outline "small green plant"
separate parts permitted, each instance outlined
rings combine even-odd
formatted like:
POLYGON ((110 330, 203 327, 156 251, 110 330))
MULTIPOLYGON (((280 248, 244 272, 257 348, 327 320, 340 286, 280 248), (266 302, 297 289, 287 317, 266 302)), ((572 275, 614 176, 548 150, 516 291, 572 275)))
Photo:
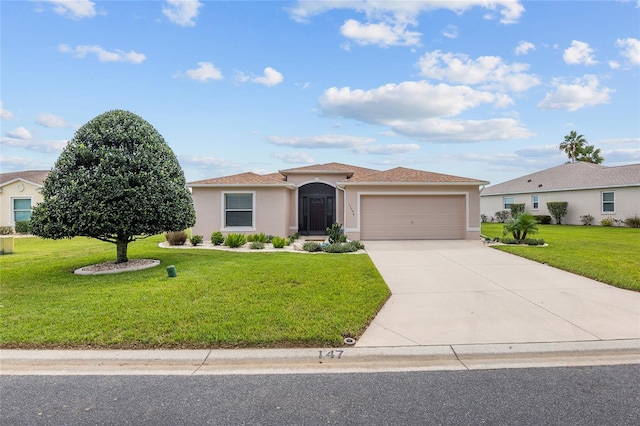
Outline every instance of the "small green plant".
POLYGON ((26 234, 30 232, 30 222, 28 221, 19 221, 15 223, 15 232, 18 233, 22 234, 26 234))
POLYGON ((357 248, 353 245, 349 243, 332 243, 323 247, 323 251, 327 252, 328 253, 346 253, 353 252, 357 251, 357 248))
POLYGON ((308 241, 303 244, 303 250, 309 252, 317 252, 322 251, 322 247, 319 243, 310 241, 308 241))
POLYGON ((624 222, 625 222, 626 226, 633 228, 640 228, 640 217, 637 215, 632 217, 626 218, 624 222))
POLYGON ((216 231, 212 233, 211 238, 211 243, 217 246, 220 245, 222 245, 224 241, 224 237, 222 233, 220 231, 216 231))
POLYGON ((328 239, 330 244, 342 242, 346 242, 346 236, 344 235, 342 226, 340 223, 334 222, 331 227, 326 228, 328 235, 328 239))
POLYGON ((556 221, 558 225, 562 224, 562 218, 567 215, 568 207, 568 202, 548 202, 547 207, 551 215, 556 221))
POLYGON ((538 223, 532 215, 527 213, 521 213, 509 220, 505 223, 503 232, 504 234, 511 233, 513 237, 516 241, 526 240, 527 234, 532 234, 538 232, 538 223))
POLYGON ((250 249, 255 250, 257 250, 264 249, 265 245, 263 242, 254 240, 250 245, 250 249))
POLYGON ((511 217, 511 213, 510 210, 501 210, 503 211, 499 211, 495 212, 495 216, 496 220, 500 223, 503 223, 511 217))
POLYGON ((545 243, 544 239, 537 239, 531 238, 527 238, 522 241, 523 245, 524 244, 532 246, 544 245, 545 243))
POLYGON ((266 243, 267 241, 267 235, 264 233, 258 233, 254 235, 253 241, 258 242, 266 243))
POLYGON ((8 235, 13 234, 14 231, 12 227, 10 226, 0 226, 0 235, 8 235))
POLYGON ((591 225, 591 224, 594 219, 593 215, 587 214, 586 215, 582 215, 581 214, 580 219, 583 225, 591 225))
POLYGON ((165 234, 165 237, 169 245, 173 246, 178 245, 184 245, 188 238, 188 236, 186 232, 182 231, 170 231, 165 234))
POLYGON ((193 235, 190 239, 190 244, 191 242, 192 246, 196 246, 202 243, 203 241, 203 236, 199 235, 193 235))
POLYGON ((515 204, 511 204, 510 209, 511 217, 514 217, 524 213, 525 208, 525 204, 523 203, 513 203, 515 204))
POLYGON ((289 239, 277 236, 273 236, 275 237, 272 237, 271 242, 274 248, 284 248, 285 245, 287 245, 289 239))
POLYGON ((225 245, 231 248, 237 248, 243 246, 247 241, 246 236, 243 234, 235 233, 231 233, 229 234, 228 234, 224 241, 225 245))
POLYGON ((249 234, 247 235, 246 236, 246 241, 249 242, 253 242, 254 240, 254 234, 249 234))
POLYGON ((350 241, 349 244, 350 244, 358 250, 364 250, 365 248, 364 244, 363 244, 359 241, 350 241))
POLYGON ((551 224, 551 221, 552 219, 550 215, 533 215, 534 219, 540 224, 551 224))
POLYGON ((264 242, 268 243, 272 243, 272 241, 274 237, 273 235, 268 234, 266 237, 266 241, 264 242))
POLYGON ((608 227, 613 226, 614 222, 614 221, 612 218, 608 217, 609 218, 605 218, 601 219, 600 223, 602 227, 603 226, 608 227))

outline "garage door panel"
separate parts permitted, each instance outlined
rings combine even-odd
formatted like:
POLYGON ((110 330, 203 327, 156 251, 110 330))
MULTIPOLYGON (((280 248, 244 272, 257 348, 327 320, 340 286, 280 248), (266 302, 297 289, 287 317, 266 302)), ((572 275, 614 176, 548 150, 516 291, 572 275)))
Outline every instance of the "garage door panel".
POLYGON ((374 195, 361 197, 361 239, 465 239, 465 201, 464 196, 391 196, 374 195))

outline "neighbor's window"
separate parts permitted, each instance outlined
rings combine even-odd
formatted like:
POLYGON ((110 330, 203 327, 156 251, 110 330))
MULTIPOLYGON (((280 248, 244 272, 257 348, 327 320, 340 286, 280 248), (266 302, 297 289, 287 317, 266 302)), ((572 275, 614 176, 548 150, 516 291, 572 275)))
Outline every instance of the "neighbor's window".
POLYGON ((13 198, 13 214, 14 222, 28 221, 30 220, 32 208, 31 207, 31 198, 13 198))
POLYGON ((503 198, 504 204, 503 202, 505 211, 506 210, 510 209, 512 204, 514 204, 515 200, 515 198, 513 197, 505 197, 503 198))
POLYGON ((615 212, 615 197, 614 192, 602 192, 602 211, 605 212, 615 212))
POLYGON ((253 193, 225 193, 224 196, 225 222, 225 227, 253 227, 253 193))
POLYGON ((532 209, 534 210, 538 210, 539 208, 539 196, 537 195, 533 195, 532 198, 532 209))

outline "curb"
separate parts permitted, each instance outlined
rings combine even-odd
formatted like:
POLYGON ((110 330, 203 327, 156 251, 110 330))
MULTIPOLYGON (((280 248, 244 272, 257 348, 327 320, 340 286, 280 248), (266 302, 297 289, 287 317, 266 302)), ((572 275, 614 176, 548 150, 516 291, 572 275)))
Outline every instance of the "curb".
POLYGON ((336 349, 326 348, 284 349, 113 350, 0 350, 0 375, 213 375, 236 374, 297 374, 465 370, 629 364, 640 364, 640 339, 627 340, 548 343, 421 346, 401 347, 374 347, 368 348, 348 347, 336 349))

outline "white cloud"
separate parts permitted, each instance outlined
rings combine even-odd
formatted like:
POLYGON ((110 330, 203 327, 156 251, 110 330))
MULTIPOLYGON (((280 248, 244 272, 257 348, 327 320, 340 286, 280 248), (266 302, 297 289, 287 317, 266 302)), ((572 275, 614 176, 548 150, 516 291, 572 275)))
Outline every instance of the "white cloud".
POLYGON ((210 80, 219 80, 223 78, 221 71, 214 66, 211 62, 198 62, 198 68, 187 70, 185 73, 187 77, 193 80, 204 82, 210 80))
POLYGON ((36 123, 45 127, 54 128, 64 127, 69 126, 63 118, 50 113, 40 113, 36 119, 36 123))
POLYGON ((613 69, 619 69, 620 67, 620 63, 612 60, 608 62, 610 68, 613 69))
POLYGON ((325 91, 318 102, 323 114, 354 119, 366 123, 387 126, 395 133, 420 140, 452 142, 466 142, 513 139, 529 137, 533 134, 516 120, 504 118, 485 120, 458 120, 447 118, 456 116, 472 108, 485 104, 501 105, 505 103, 503 96, 465 86, 451 86, 446 84, 432 85, 425 81, 385 85, 371 90, 353 90, 349 88, 331 88, 325 91))
POLYGON ((121 62, 137 64, 141 63, 146 59, 146 55, 133 51, 127 52, 117 49, 111 52, 106 50, 98 45, 80 45, 73 48, 65 44, 58 45, 58 51, 65 53, 75 54, 76 57, 80 58, 84 58, 90 53, 96 54, 100 62, 121 62))
POLYGON ((565 109, 569 111, 574 111, 588 106, 592 106, 609 102, 612 89, 605 87, 601 88, 598 78, 593 75, 585 75, 581 78, 576 78, 573 82, 568 84, 559 79, 554 80, 553 84, 555 91, 551 93, 547 93, 546 97, 538 104, 538 108, 543 110, 556 109, 565 109))
POLYGON ((633 64, 637 65, 640 64, 640 40, 633 38, 627 38, 625 39, 617 39, 616 46, 622 49, 621 54, 626 58, 633 64))
POLYGON ((383 47, 402 45, 405 46, 413 46, 419 44, 421 33, 413 31, 409 31, 406 24, 399 24, 391 25, 385 22, 381 23, 371 23, 363 24, 355 20, 351 19, 345 22, 341 28, 341 34, 346 37, 361 45, 377 45, 383 47))
POLYGON ((179 155, 179 162, 184 165, 206 168, 225 168, 231 166, 231 163, 226 160, 219 158, 205 156, 195 155, 179 155))
POLYGON ((301 164, 312 164, 316 162, 315 159, 306 153, 302 152, 297 152, 293 153, 279 153, 272 155, 276 158, 281 160, 286 163, 301 164))
POLYGON ((458 27, 454 25, 449 25, 443 30, 442 31, 442 35, 448 38, 453 39, 457 38, 458 36, 458 27))
POLYGON ((481 56, 474 60, 465 54, 445 53, 436 50, 424 54, 419 60, 420 75, 432 79, 471 85, 480 85, 486 89, 502 89, 508 91, 522 92, 540 84, 540 80, 535 76, 524 72, 529 69, 529 64, 517 63, 508 64, 504 62, 502 58, 495 56, 481 56))
POLYGON ((429 118, 415 121, 394 120, 388 123, 395 133, 425 141, 456 142, 475 142, 518 139, 532 137, 533 133, 524 127, 517 120, 505 118, 484 120, 447 120, 439 118, 429 118))
POLYGON ((5 121, 13 120, 16 118, 12 112, 4 108, 1 101, 0 102, 0 120, 5 121))
POLYGON ((262 84, 269 87, 279 84, 283 81, 283 75, 279 72, 273 68, 268 67, 264 69, 264 75, 260 77, 253 78, 251 81, 255 83, 262 84))
POLYGON ((432 117, 447 116, 455 116, 470 108, 478 106, 484 103, 498 103, 502 101, 501 97, 486 91, 480 91, 464 86, 451 86, 444 84, 433 85, 425 81, 417 82, 403 82, 399 84, 389 84, 370 90, 366 90, 334 87, 326 90, 319 100, 320 107, 324 113, 331 116, 346 117, 374 124, 384 124, 395 119, 416 120, 432 117))
POLYGON ((43 170, 50 169, 53 165, 53 161, 49 162, 36 161, 33 157, 24 157, 8 156, 0 155, 0 163, 2 166, 2 171, 5 172, 27 170, 37 170, 39 169, 43 170))
POLYGON ((162 13, 172 22, 181 26, 195 26, 195 20, 199 13, 199 10, 204 4, 196 0, 167 0, 165 4, 162 8, 162 13))
POLYGON ((32 137, 29 131, 25 128, 21 126, 15 129, 4 132, 6 136, 13 139, 26 140, 30 140, 32 137))
POLYGON ((386 155, 410 152, 420 149, 418 144, 391 144, 385 145, 375 144, 375 139, 366 137, 361 137, 345 135, 328 134, 319 136, 307 137, 289 137, 289 138, 274 136, 269 137, 268 140, 275 145, 282 146, 287 146, 295 148, 318 149, 346 149, 358 154, 373 154, 386 155))
POLYGON ((571 46, 564 51, 563 58, 567 64, 578 65, 576 64, 594 65, 598 63, 595 59, 594 54, 595 50, 589 46, 589 44, 581 41, 573 40, 571 46))
POLYGON ((0 138, 0 143, 5 146, 8 146, 22 148, 33 151, 48 153, 59 152, 65 147, 68 141, 64 140, 52 141, 46 141, 32 140, 30 135, 27 130, 27 134, 21 135, 10 135, 10 132, 6 132, 7 137, 0 138), (15 137, 20 136, 22 137, 15 137))
POLYGON ((59 15, 77 20, 85 18, 91 18, 96 15, 95 4, 94 2, 87 0, 42 0, 52 4, 54 12, 59 15))
POLYGON ((529 53, 529 51, 536 50, 536 46, 533 43, 525 41, 520 41, 518 45, 515 50, 516 55, 525 55, 529 53))
POLYGON ((640 137, 634 137, 632 138, 617 138, 605 139, 601 141, 601 143, 611 145, 619 145, 634 144, 639 146, 640 148, 640 137))
POLYGON ((299 0, 294 7, 288 8, 291 18, 299 22, 308 22, 310 18, 335 9, 350 9, 365 14, 369 17, 386 17, 391 16, 396 22, 408 22, 414 20, 421 13, 441 9, 447 9, 457 13, 462 13, 473 7, 482 7, 494 11, 499 11, 502 17, 501 22, 505 24, 516 23, 524 12, 524 8, 518 1, 510 0, 499 0, 488 2, 484 0, 469 0, 459 1, 437 0, 393 1, 363 0, 299 0))

